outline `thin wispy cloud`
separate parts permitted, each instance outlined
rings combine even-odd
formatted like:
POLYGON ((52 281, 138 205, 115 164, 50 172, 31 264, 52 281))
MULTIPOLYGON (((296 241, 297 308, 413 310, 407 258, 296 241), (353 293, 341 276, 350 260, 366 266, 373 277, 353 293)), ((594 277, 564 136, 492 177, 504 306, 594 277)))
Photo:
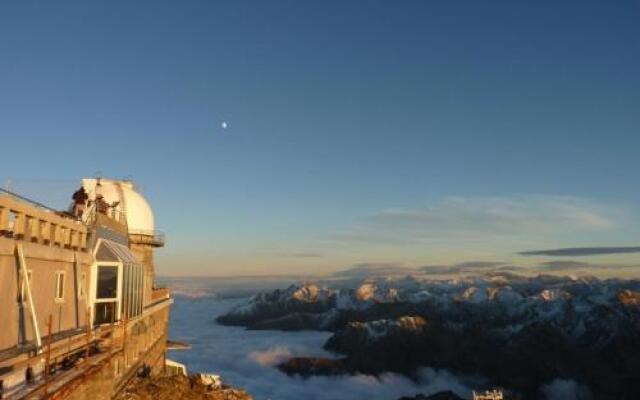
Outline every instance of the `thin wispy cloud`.
POLYGON ((495 261, 496 262, 488 261, 471 261, 450 265, 431 265, 420 267, 420 272, 427 274, 450 274, 473 273, 480 273, 495 270, 504 267, 511 267, 506 264, 507 263, 495 261))
POLYGON ((579 261, 567 260, 555 260, 538 264, 532 268, 533 271, 542 272, 568 272, 576 271, 613 270, 622 270, 632 268, 638 268, 637 264, 600 263, 591 263, 579 261))
POLYGON ((299 250, 293 249, 282 249, 274 248, 272 249, 263 249, 258 251, 254 251, 253 254, 258 256, 265 257, 299 258, 302 259, 307 258, 322 258, 325 256, 323 253, 312 251, 308 251, 303 249, 299 250))
POLYGON ((610 207, 587 199, 567 196, 533 195, 529 196, 499 197, 447 197, 428 207, 412 209, 390 209, 365 217, 353 226, 335 236, 335 239, 345 241, 425 243, 462 242, 472 241, 481 243, 497 239, 543 238, 549 235, 590 232, 607 231, 618 228, 623 212, 618 208, 610 207))
POLYGON ((283 256, 293 258, 322 258, 323 256, 322 254, 318 253, 307 253, 302 252, 298 253, 293 253, 283 254, 283 256))
POLYGON ((469 275, 480 275, 491 273, 503 272, 521 274, 563 273, 568 274, 579 272, 594 274, 605 270, 628 271, 640 268, 640 265, 631 263, 593 263, 566 259, 564 260, 553 260, 526 266, 497 261, 471 261, 448 265, 428 265, 416 267, 399 262, 375 263, 363 263, 354 265, 349 268, 332 274, 333 277, 362 279, 387 277, 418 276, 446 276, 469 275))
POLYGON ((367 263, 359 263, 345 270, 334 273, 333 276, 355 278, 364 278, 385 276, 408 275, 414 274, 418 272, 417 269, 399 262, 369 262, 367 263))
POLYGON ((525 251, 517 253, 520 255, 527 256, 591 256, 606 255, 619 254, 640 253, 640 247, 584 247, 580 248, 564 248, 544 250, 525 251))
POLYGON ((596 268, 600 268, 601 266, 585 262, 575 261, 550 261, 548 262, 540 263, 533 268, 540 271, 558 271, 556 272, 565 271, 580 270, 596 268))

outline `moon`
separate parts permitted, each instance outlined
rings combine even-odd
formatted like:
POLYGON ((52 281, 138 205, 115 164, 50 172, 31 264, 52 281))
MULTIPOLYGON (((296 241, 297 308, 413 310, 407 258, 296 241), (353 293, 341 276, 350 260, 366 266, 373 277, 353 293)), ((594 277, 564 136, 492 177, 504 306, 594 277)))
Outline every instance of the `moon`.
POLYGON ((227 129, 228 125, 229 124, 225 121, 224 120, 221 124, 221 128, 223 129, 227 129))

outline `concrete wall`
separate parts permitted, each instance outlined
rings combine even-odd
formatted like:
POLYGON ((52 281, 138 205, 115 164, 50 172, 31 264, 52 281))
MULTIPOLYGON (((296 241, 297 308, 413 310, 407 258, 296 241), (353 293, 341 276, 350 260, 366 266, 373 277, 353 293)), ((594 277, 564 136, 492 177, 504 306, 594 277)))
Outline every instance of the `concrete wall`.
MULTIPOLYGON (((79 285, 84 284, 88 288, 92 258, 85 252, 75 252, 71 250, 51 247, 46 245, 19 241, 23 244, 27 270, 31 271, 31 288, 41 337, 47 336, 49 316, 52 316, 52 334, 86 326, 86 289, 81 299, 79 285), (65 272, 64 300, 60 302, 56 301, 56 274, 59 270, 65 272), (78 259, 78 266, 74 262, 74 252, 78 259), (84 273, 85 282, 81 282, 84 273)), ((27 302, 23 307, 19 300, 19 264, 16 254, 16 245, 18 241, 0 236, 0 307, 3 325, 0 331, 0 351, 36 339, 31 321, 30 308, 27 302)))
POLYGON ((3 326, 0 330, 0 350, 12 347, 18 343, 19 333, 18 325, 19 319, 18 315, 17 288, 17 281, 15 256, 6 253, 11 252, 11 246, 2 246, 8 240, 0 238, 0 302, 1 318, 3 326))

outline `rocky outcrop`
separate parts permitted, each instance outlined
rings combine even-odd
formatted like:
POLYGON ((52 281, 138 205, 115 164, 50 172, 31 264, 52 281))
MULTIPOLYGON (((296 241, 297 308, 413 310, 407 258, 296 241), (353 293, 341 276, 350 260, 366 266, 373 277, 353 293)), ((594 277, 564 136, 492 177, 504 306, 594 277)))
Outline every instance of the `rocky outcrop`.
POLYGON ((119 393, 114 400, 221 400, 252 400, 252 397, 244 391, 228 387, 213 388, 202 384, 195 376, 191 377, 180 376, 165 376, 141 378, 136 378, 131 381, 124 390, 119 393))
POLYGON ((628 306, 640 306, 640 292, 636 292, 629 290, 622 290, 618 295, 618 301, 622 304, 628 306))
POLYGON ((293 285, 284 290, 276 290, 270 293, 262 293, 251 298, 248 304, 236 308, 227 314, 217 317, 216 322, 225 325, 235 325, 244 326, 250 329, 272 329, 276 328, 286 330, 322 329, 321 315, 335 307, 336 296, 335 292, 310 283, 305 283, 298 285, 293 285))

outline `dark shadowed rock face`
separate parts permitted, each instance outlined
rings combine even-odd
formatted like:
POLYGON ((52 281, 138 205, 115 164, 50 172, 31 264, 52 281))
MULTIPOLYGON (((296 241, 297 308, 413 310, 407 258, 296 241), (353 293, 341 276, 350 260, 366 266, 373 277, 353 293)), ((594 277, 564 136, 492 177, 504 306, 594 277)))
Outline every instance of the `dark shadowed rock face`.
POLYGON ((346 374, 350 372, 344 363, 342 359, 314 358, 309 358, 303 357, 301 358, 292 358, 282 364, 278 365, 278 369, 291 376, 296 375, 303 377, 309 377, 315 375, 333 376, 346 374))
POLYGON ((343 354, 344 358, 337 360, 296 358, 279 366, 285 373, 304 375, 335 375, 341 373, 364 373, 376 375, 387 371, 401 373, 417 380, 419 367, 443 368, 459 374, 485 377, 489 385, 509 388, 526 399, 538 398, 543 385, 556 379, 570 380, 590 388, 594 398, 640 398, 640 355, 640 280, 601 280, 591 277, 572 278, 544 275, 532 278, 503 273, 493 273, 481 277, 463 278, 441 281, 408 279, 367 281, 351 290, 335 290, 304 285, 256 297, 246 306, 232 312, 226 317, 252 329, 320 329, 335 332, 325 345, 326 349, 343 354))
POLYGON ((349 322, 344 329, 337 332, 331 337, 325 345, 326 349, 344 353, 348 353, 351 348, 373 345, 377 342, 383 343, 397 341, 405 341, 410 344, 419 341, 427 326, 426 320, 420 316, 403 316, 393 320, 378 320, 366 322, 349 322))
POLYGON ((465 400, 458 396, 452 391, 442 391, 428 396, 420 394, 413 397, 403 397, 398 400, 465 400))

